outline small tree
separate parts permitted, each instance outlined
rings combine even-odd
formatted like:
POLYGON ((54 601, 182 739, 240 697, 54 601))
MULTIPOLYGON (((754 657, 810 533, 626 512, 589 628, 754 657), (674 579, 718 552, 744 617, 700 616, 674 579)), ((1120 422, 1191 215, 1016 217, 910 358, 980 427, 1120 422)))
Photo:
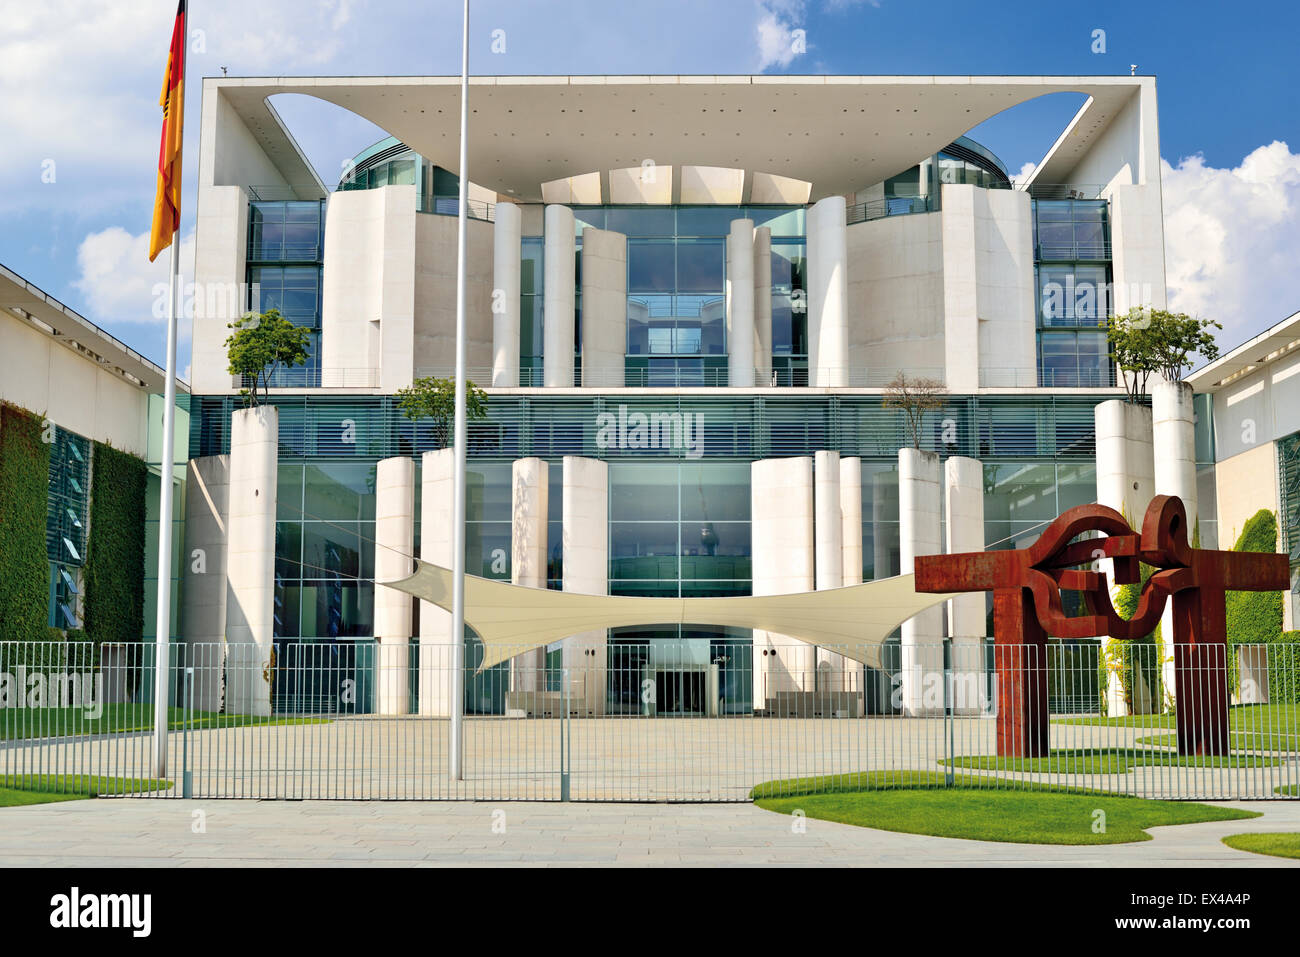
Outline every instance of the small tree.
MULTIPOLYGON (((432 420, 436 448, 441 449, 448 447, 455 409, 455 378, 424 377, 415 379, 409 388, 403 388, 398 391, 398 407, 407 419, 417 422, 426 418, 432 420)), ((465 384, 466 416, 467 421, 484 420, 487 416, 487 393, 468 379, 465 384)))
POLYGON ((1221 324, 1212 320, 1191 317, 1186 314, 1146 308, 1134 308, 1124 315, 1109 317, 1106 322, 1108 344, 1131 402, 1135 402, 1146 392, 1149 377, 1157 372, 1170 382, 1180 381, 1185 370, 1191 366, 1192 357, 1199 354, 1208 361, 1217 359, 1219 352, 1212 329, 1222 329, 1221 324))
POLYGON ((909 378, 901 369, 886 387, 882 404, 885 408, 902 410, 905 417, 905 426, 915 448, 920 449, 921 430, 924 412, 942 410, 949 392, 941 381, 923 377, 909 378))
POLYGON ((225 341, 229 362, 228 371, 233 375, 252 380, 252 389, 242 388, 240 394, 249 408, 259 405, 259 388, 263 398, 269 398, 269 382, 279 367, 290 368, 304 364, 308 357, 309 329, 295 325, 281 315, 277 309, 272 308, 263 314, 249 313, 227 326, 236 331, 225 341))

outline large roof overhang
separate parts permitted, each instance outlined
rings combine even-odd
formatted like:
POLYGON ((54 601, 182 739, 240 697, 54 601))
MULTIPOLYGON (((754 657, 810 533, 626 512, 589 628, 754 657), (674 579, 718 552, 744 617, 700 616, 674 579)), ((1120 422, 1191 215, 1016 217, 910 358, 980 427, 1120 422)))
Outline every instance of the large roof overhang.
MULTIPOLYGON (((87 360, 142 389, 159 394, 165 390, 166 375, 164 370, 65 305, 0 264, 0 307, 31 323, 42 332, 87 360)), ((177 391, 183 393, 189 390, 178 378, 177 391)))
POLYGON ((1300 311, 1187 376, 1187 380, 1197 393, 1212 393, 1262 367, 1300 350, 1300 311))
MULTIPOLYGON (((1034 179, 1043 183, 1068 182, 1073 167, 1151 77, 1077 76, 1046 77, 898 76, 500 76, 471 78, 470 159, 473 182, 523 202, 541 202, 541 183, 591 172, 626 169, 650 160, 659 166, 693 165, 743 169, 812 182, 812 199, 852 192, 910 167, 994 115, 1036 97, 1059 92, 1078 92, 1090 97, 1034 179)), ((458 171, 459 77, 212 78, 204 80, 231 106, 290 184, 317 182, 267 99, 278 94, 306 94, 338 105, 370 121, 443 168, 458 171)))

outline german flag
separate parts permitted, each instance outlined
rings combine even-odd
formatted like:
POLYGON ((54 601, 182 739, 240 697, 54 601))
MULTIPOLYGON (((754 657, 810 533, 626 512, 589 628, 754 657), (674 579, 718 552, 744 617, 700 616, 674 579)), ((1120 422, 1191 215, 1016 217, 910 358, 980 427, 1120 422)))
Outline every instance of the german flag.
POLYGON ((171 244, 180 224, 183 122, 187 0, 180 0, 175 21, 160 101, 163 117, 157 176, 157 185, 150 243, 150 261, 171 244))

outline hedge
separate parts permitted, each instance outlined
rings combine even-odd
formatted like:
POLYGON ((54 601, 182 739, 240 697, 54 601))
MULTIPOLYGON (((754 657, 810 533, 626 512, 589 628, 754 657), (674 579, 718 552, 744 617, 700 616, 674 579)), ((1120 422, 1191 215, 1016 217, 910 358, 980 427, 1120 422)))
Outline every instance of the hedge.
POLYGON ((41 641, 48 639, 49 575, 46 534, 50 457, 50 444, 43 440, 43 419, 15 407, 0 403, 0 640, 41 641))
POLYGON ((89 533, 85 566, 84 629, 88 638, 97 644, 108 642, 139 642, 143 640, 146 519, 147 467, 141 459, 96 441, 92 461, 89 533))
MULTIPOLYGON (((1283 617, 1282 592, 1263 592, 1228 591, 1225 598, 1228 644, 1276 642, 1282 633, 1283 617)), ((1246 522, 1242 532, 1233 548, 1233 552, 1276 552, 1278 529, 1275 513, 1265 509, 1259 511, 1246 522)))

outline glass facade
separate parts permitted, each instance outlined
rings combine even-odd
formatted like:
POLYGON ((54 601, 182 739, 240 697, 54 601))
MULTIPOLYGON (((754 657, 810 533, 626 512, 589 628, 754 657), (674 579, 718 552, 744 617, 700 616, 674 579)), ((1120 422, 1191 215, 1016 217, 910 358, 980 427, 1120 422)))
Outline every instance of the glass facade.
POLYGON ((48 625, 63 629, 79 628, 81 624, 81 569, 84 564, 88 526, 89 486, 91 444, 89 440, 54 425, 50 454, 46 525, 47 558, 50 564, 50 585, 48 625))
MULTIPOLYGON (((806 383, 806 310, 803 297, 805 274, 805 210, 801 207, 765 206, 741 207, 695 206, 575 206, 580 286, 581 230, 586 226, 623 232, 628 238, 628 333, 624 383, 629 386, 720 386, 726 384, 725 283, 726 238, 733 220, 748 218, 772 231, 773 350, 786 385, 798 367, 806 383)), ((540 364, 541 337, 536 318, 540 295, 521 303, 521 373, 528 371, 534 381, 540 364)), ((535 237, 524 238, 523 257, 536 256, 539 271, 541 250, 535 237)), ((581 307, 580 292, 576 300, 578 337, 580 342, 581 307)))
POLYGON ((1112 309, 1109 206, 1105 200, 1033 200, 1035 263, 1037 291, 1038 384, 1047 387, 1095 388, 1114 386, 1115 376, 1105 332, 1105 323, 1112 309))
POLYGON ((271 387, 315 387, 320 385, 321 278, 323 261, 324 201, 254 201, 250 205, 247 259, 248 309, 261 313, 275 307, 290 322, 311 330, 308 347, 309 357, 305 365, 289 369, 280 369, 272 376, 271 387))

